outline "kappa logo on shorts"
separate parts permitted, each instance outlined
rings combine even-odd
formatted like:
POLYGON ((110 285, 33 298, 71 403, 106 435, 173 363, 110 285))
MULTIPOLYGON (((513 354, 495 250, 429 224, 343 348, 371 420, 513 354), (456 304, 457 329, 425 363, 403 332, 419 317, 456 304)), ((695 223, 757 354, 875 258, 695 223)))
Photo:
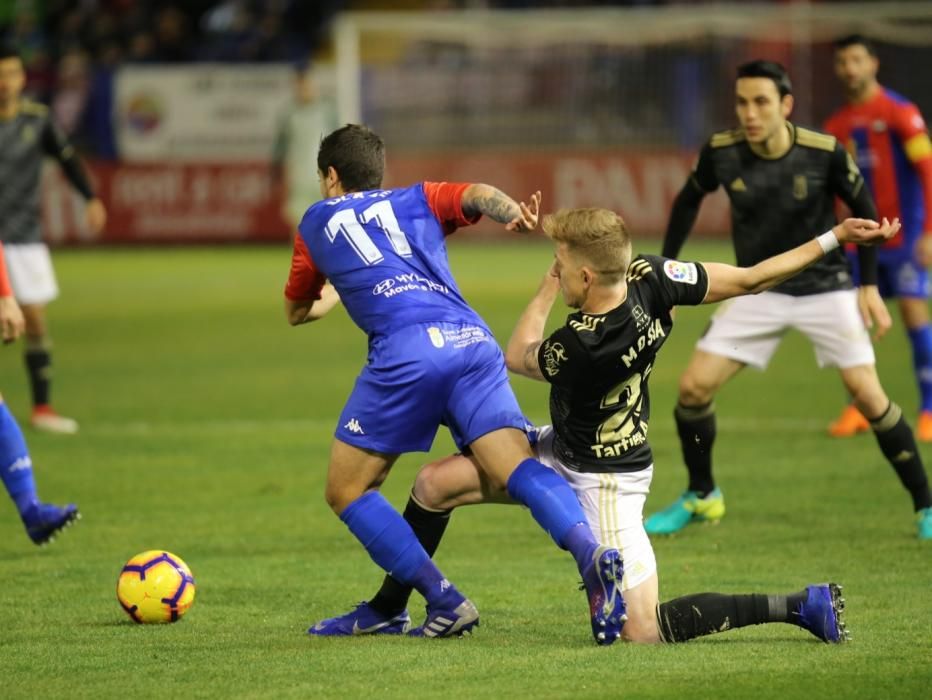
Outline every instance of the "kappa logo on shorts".
POLYGON ((668 278, 676 282, 691 284, 696 284, 698 280, 698 272, 695 264, 683 262, 675 260, 666 260, 664 263, 664 271, 668 278))
POLYGON ((360 424, 356 418, 351 418, 343 427, 351 432, 358 434, 365 434, 363 429, 360 424))
POLYGON ((444 347, 445 343, 444 335, 439 328, 435 327, 430 327, 427 329, 432 345, 438 349, 444 347))

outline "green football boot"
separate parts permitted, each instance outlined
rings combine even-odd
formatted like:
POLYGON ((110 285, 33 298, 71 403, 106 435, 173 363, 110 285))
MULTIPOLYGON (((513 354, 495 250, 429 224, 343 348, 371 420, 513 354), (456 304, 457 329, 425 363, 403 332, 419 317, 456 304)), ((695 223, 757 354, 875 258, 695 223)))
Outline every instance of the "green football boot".
POLYGON ((725 503, 720 488, 716 488, 704 498, 700 498, 695 491, 687 491, 676 501, 668 507, 648 517, 645 523, 645 530, 652 535, 668 535, 678 532, 692 522, 718 522, 725 514, 725 503))

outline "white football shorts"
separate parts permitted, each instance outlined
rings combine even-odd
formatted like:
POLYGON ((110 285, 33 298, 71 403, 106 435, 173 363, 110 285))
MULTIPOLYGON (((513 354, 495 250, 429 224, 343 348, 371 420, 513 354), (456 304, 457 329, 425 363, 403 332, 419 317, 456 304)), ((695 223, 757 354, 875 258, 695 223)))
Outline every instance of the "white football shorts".
POLYGON ((637 472, 617 473, 582 473, 571 470, 560 463, 553 454, 553 430, 551 426, 543 426, 538 431, 539 436, 537 447, 539 461, 565 478, 575 492, 596 539, 602 544, 617 548, 621 552, 624 563, 622 590, 628 590, 642 583, 657 571, 656 559, 648 536, 643 526, 643 509, 652 479, 653 466, 637 472))
POLYGON ((58 297, 59 291, 47 244, 41 243, 7 243, 3 245, 3 253, 6 261, 8 273, 15 298, 20 305, 39 305, 48 303, 58 297))
POLYGON ((837 367, 842 369, 875 363, 875 357, 869 334, 859 313, 856 290, 851 289, 799 296, 770 292, 734 298, 721 304, 712 317, 710 327, 697 343, 697 349, 713 354, 729 358, 760 369, 765 369, 784 335, 790 329, 797 329, 813 343, 818 367, 837 367))

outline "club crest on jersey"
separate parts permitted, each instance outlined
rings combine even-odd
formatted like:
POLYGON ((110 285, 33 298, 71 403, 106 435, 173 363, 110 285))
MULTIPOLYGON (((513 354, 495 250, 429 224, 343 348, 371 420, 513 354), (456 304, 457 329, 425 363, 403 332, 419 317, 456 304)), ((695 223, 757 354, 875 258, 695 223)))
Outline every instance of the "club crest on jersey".
POLYGON ((547 341, 544 346, 545 370, 549 377, 554 377, 559 373, 561 364, 567 360, 567 356, 564 346, 560 343, 547 341))
POLYGON ((664 271, 668 278, 676 282, 691 284, 696 284, 698 280, 698 274, 697 269, 694 263, 688 263, 675 260, 668 260, 664 262, 664 271))
POLYGON ((432 343, 434 347, 438 348, 442 348, 445 344, 444 336, 440 329, 436 327, 428 327, 428 334, 432 343))
POLYGON ((632 314, 635 320, 636 327, 638 331, 642 331, 651 320, 650 315, 639 305, 635 305, 632 310, 632 314))
POLYGON ((793 183, 793 194, 795 199, 800 200, 805 200, 808 193, 808 189, 807 180, 805 175, 795 175, 793 183))
POLYGON ((36 140, 36 132, 34 127, 30 124, 25 124, 21 129, 20 133, 20 137, 23 143, 30 144, 34 143, 36 140))

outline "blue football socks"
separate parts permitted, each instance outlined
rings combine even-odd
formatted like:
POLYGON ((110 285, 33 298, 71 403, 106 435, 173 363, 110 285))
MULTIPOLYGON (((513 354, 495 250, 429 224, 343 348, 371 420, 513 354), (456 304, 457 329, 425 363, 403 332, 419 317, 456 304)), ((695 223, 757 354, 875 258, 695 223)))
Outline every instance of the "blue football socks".
POLYGON ((413 587, 421 593, 433 608, 453 609, 463 601, 463 596, 444 577, 418 541, 411 527, 379 492, 368 492, 354 501, 341 513, 340 518, 363 545, 375 563, 399 581, 413 587))
POLYGON ((521 462, 508 479, 507 488, 509 495, 516 501, 528 507, 533 517, 548 533, 558 546, 569 551, 573 555, 581 569, 591 561, 592 555, 598 546, 575 494, 567 482, 556 472, 534 459, 529 458, 521 462))
POLYGON ((7 491, 15 503, 18 510, 21 515, 38 501, 30 456, 21 430, 15 419, 9 411, 5 403, 0 402, 0 476, 7 491))
POLYGON ((919 328, 910 330, 908 334, 912 350, 913 363, 920 391, 920 407, 922 411, 932 411, 932 325, 928 324, 919 328))

